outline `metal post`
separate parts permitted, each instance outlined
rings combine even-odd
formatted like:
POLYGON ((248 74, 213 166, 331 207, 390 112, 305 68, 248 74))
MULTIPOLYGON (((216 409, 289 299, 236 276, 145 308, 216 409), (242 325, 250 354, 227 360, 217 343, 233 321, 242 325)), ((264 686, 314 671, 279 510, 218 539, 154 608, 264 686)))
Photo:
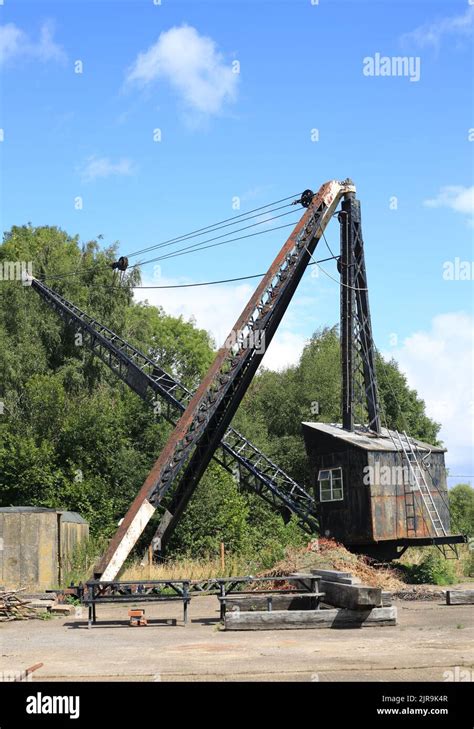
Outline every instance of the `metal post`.
POLYGON ((225 590, 225 582, 221 582, 220 585, 220 598, 221 596, 220 605, 220 619, 224 621, 226 611, 225 598, 226 593, 225 590))
POLYGON ((184 581, 183 585, 183 589, 184 609, 184 624, 186 625, 188 621, 188 613, 189 591, 189 583, 184 581))
POLYGON ((362 235, 360 211, 360 203, 356 198, 354 192, 349 191, 344 196, 339 217, 341 229, 341 253, 339 263, 339 269, 341 277, 340 308, 341 361, 342 377, 342 420, 343 428, 350 431, 354 430, 355 390, 355 376, 358 364, 362 365, 366 407, 368 416, 368 427, 379 433, 381 428, 375 367, 375 351, 373 343, 362 235))
POLYGON ((341 205, 342 209, 339 218, 341 229, 341 251, 339 267, 341 277, 340 310, 341 365, 342 373, 342 425, 345 430, 354 431, 354 380, 353 376, 354 366, 354 348, 353 341, 355 302, 354 291, 354 269, 352 237, 352 220, 351 213, 354 193, 350 192, 345 195, 341 205))

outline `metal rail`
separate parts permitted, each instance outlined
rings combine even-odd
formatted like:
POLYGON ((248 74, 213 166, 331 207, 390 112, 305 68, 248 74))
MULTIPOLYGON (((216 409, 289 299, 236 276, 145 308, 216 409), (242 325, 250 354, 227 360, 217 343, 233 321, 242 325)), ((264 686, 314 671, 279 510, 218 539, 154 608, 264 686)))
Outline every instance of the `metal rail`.
POLYGON ((183 620, 187 623, 189 604, 192 596, 205 595, 217 595, 221 603, 221 620, 225 614, 225 598, 244 591, 244 595, 282 595, 289 596, 306 594, 314 599, 316 608, 319 604, 319 599, 322 595, 319 591, 320 575, 302 574, 295 575, 264 577, 244 576, 240 577, 210 578, 202 580, 178 579, 119 581, 105 582, 101 580, 92 580, 76 588, 76 594, 83 604, 88 605, 88 627, 97 622, 96 606, 105 603, 135 603, 182 600, 183 604, 183 620), (267 584, 272 585, 277 582, 293 585, 293 589, 273 587, 266 588, 267 584), (248 590, 249 586, 259 585, 262 589, 248 590))

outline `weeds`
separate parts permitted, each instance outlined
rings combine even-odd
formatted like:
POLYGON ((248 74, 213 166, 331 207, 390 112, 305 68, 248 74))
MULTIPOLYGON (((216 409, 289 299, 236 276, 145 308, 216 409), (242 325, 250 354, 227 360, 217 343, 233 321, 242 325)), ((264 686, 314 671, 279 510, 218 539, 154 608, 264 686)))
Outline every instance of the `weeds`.
POLYGON ((91 576, 94 564, 99 560, 106 548, 108 541, 103 538, 91 538, 77 544, 68 556, 67 560, 62 565, 62 572, 61 587, 68 587, 71 583, 76 584, 87 581, 91 576))
POLYGON ((445 559, 436 549, 424 555, 418 564, 407 564, 403 565, 406 581, 412 584, 423 584, 450 585, 456 583, 457 577, 453 563, 445 559))

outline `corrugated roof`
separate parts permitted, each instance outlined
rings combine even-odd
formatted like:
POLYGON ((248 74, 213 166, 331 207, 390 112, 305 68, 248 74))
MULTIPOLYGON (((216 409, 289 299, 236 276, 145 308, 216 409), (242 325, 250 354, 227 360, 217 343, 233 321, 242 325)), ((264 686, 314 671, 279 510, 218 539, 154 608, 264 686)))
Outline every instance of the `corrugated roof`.
POLYGON ((51 512, 56 513, 57 510, 52 508, 35 506, 12 506, 8 507, 1 507, 0 512, 22 512, 20 513, 27 512, 36 513, 51 512))
POLYGON ((8 507, 0 507, 0 513, 53 513, 61 515, 61 521, 80 523, 88 523, 85 519, 76 512, 72 512, 59 509, 35 506, 12 506, 8 507))
MULTIPOLYGON (((331 424, 316 422, 302 422, 303 426, 319 431, 338 439, 365 450, 376 451, 399 451, 401 447, 397 447, 398 439, 395 432, 382 427, 380 435, 368 430, 362 426, 355 426, 355 431, 350 431, 344 430, 340 424, 331 424)), ((436 452, 446 452, 445 448, 428 444, 414 438, 410 437, 409 440, 413 447, 424 450, 436 452)))

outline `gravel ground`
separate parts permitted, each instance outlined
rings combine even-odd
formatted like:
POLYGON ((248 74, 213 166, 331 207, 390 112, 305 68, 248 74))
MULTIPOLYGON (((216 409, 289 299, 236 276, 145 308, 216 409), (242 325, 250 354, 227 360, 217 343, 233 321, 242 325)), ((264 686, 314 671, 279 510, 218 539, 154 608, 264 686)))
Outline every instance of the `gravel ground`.
POLYGON ((346 630, 331 629, 245 632, 224 632, 219 627, 216 596, 193 598, 190 607, 190 621, 186 627, 182 624, 182 609, 179 603, 150 603, 144 606, 150 625, 139 628, 128 627, 127 605, 105 605, 98 608, 98 624, 88 630, 85 609, 82 618, 75 617, 22 621, 0 624, 0 671, 22 670, 38 662, 45 663, 34 675, 37 680, 104 681, 112 680, 163 681, 243 680, 360 681, 444 681, 454 674, 456 667, 474 669, 474 606, 446 606, 443 600, 417 601, 393 601, 398 608, 398 625, 393 627, 376 627, 346 630))

